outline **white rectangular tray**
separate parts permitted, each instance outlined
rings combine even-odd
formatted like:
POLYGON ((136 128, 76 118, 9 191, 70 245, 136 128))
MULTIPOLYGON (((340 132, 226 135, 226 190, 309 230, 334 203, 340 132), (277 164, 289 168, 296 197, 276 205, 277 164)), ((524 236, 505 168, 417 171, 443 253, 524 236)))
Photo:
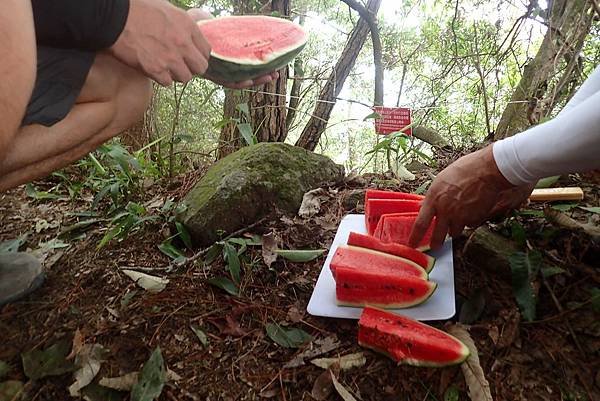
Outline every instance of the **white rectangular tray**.
MULTIPOLYGON (((355 319, 359 319, 363 308, 338 306, 336 302, 335 289, 335 282, 330 272, 329 265, 338 246, 346 244, 350 231, 366 234, 366 228, 363 215, 352 214, 345 216, 339 227, 328 255, 323 266, 307 308, 309 314, 316 316, 355 319)), ((429 278, 438 284, 436 291, 427 301, 420 305, 411 308, 390 310, 392 311, 418 320, 443 320, 451 318, 455 313, 455 296, 453 262, 452 242, 449 238, 440 250, 431 253, 436 259, 435 266, 431 272, 429 278)))

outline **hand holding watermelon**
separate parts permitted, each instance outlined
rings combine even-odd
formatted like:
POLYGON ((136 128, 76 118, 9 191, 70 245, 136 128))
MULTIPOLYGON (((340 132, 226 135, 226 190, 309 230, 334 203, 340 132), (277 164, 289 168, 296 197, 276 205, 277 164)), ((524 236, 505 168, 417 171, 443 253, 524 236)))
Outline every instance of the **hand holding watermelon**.
POLYGON ((409 242, 412 247, 418 244, 428 229, 434 217, 438 220, 433 233, 431 243, 431 248, 436 249, 440 247, 448 233, 453 237, 458 236, 466 226, 477 226, 490 217, 497 208, 501 193, 511 196, 512 192, 504 192, 516 188, 505 179, 495 163, 492 151, 492 145, 478 151, 462 157, 438 174, 427 193, 412 231, 409 242))
POLYGON ((199 31, 193 18, 184 11, 163 0, 131 0, 129 14, 123 31, 117 41, 110 50, 115 57, 124 63, 143 72, 150 78, 162 85, 170 85, 173 81, 187 82, 195 75, 204 74, 208 67, 208 60, 210 56, 210 45, 199 31))

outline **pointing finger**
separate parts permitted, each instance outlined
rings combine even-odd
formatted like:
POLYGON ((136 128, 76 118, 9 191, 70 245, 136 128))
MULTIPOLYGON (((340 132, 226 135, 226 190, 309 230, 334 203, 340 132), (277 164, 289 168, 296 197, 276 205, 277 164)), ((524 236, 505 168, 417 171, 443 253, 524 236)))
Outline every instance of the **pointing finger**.
POLYGON ((418 216, 413 226, 409 240, 409 246, 416 248, 419 244, 425 234, 426 233, 435 214, 435 211, 428 204, 425 200, 422 205, 418 216))
POLYGON ((449 226, 449 222, 445 218, 441 218, 438 216, 433 233, 431 239, 431 243, 430 245, 432 250, 440 248, 445 240, 448 232, 449 226))

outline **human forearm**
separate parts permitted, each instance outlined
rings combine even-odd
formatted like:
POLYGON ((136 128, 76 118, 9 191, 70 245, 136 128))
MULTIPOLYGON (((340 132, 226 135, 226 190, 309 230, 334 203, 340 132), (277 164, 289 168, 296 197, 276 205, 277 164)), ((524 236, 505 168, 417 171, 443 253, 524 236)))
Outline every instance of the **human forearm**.
POLYGON ((523 185, 532 183, 544 177, 562 174, 585 171, 600 168, 600 113, 597 108, 600 101, 600 92, 596 92, 575 106, 565 110, 552 120, 494 144, 494 158, 499 169, 506 178, 514 185, 523 185))
POLYGON ((4 159, 9 145, 21 124, 22 119, 34 85, 36 62, 34 29, 30 2, 21 0, 4 0, 3 5, 3 13, 0 13, 0 77, 0 121, 0 160, 4 159))

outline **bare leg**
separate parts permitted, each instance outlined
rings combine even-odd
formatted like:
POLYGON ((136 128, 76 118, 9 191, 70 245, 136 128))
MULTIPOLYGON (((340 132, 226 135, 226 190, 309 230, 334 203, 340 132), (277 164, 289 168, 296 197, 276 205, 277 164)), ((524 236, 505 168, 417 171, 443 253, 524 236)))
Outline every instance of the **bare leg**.
POLYGON ((5 159, 0 162, 0 191, 43 177, 78 160, 141 119, 151 97, 150 81, 141 74, 106 54, 99 54, 91 69, 77 102, 65 119, 51 127, 36 125, 22 127, 10 145, 5 159))

